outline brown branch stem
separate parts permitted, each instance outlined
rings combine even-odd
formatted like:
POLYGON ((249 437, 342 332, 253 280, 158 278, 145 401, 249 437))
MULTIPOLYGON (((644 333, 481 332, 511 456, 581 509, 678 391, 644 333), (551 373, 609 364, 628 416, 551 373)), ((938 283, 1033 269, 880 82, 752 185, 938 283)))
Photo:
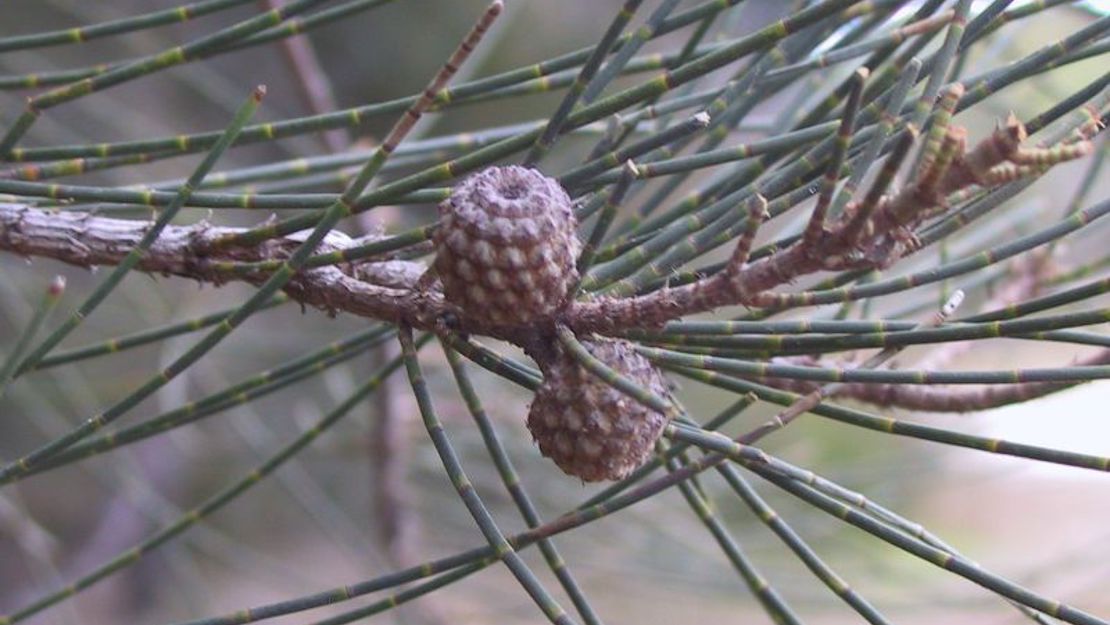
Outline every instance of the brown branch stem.
MULTIPOLYGON (((462 314, 446 301, 441 292, 409 279, 423 271, 418 263, 372 259, 300 271, 284 290, 298 301, 334 313, 339 311, 395 323, 404 322, 418 330, 434 331, 446 328, 504 339, 524 347, 535 344, 539 335, 551 335, 557 322, 579 333, 609 334, 635 327, 658 327, 671 320, 725 306, 775 307, 782 299, 772 289, 821 270, 864 269, 887 265, 916 250, 913 232, 925 215, 937 211, 939 198, 983 181, 989 171, 1012 160, 1026 134, 1023 125, 1013 117, 969 152, 963 152, 961 141, 949 142, 949 153, 933 162, 928 175, 917 178, 895 193, 863 199, 877 206, 860 220, 861 206, 851 204, 826 235, 815 241, 803 241, 755 262, 743 264, 766 202, 756 195, 749 217, 749 226, 728 269, 679 288, 664 288, 645 295, 618 299, 603 297, 573 302, 554 319, 546 319, 543 326, 497 326, 479 316, 462 314)), ((20 204, 0 204, 0 250, 27 256, 42 256, 85 267, 117 264, 136 245, 148 227, 145 222, 110 219, 79 211, 50 211, 20 204)), ((268 273, 231 274, 213 267, 213 261, 252 262, 284 259, 301 243, 295 235, 250 246, 214 245, 232 239, 244 230, 200 223, 189 226, 169 226, 139 262, 139 270, 186 277, 218 284, 234 279, 260 284, 268 273)), ((1087 140, 1073 146, 1025 149, 1023 159, 1047 166, 1084 155, 1093 149, 1087 140)), ((352 239, 333 230, 316 251, 320 253, 348 247, 352 239)), ((912 143, 916 132, 908 128, 900 142, 904 153, 912 143)), ((899 158, 892 154, 886 170, 891 177, 899 158)))
MULTIPOLYGON (((0 204, 0 250, 27 257, 45 257, 82 267, 118 264, 138 242, 150 224, 142 221, 106 218, 79 211, 51 211, 18 204, 0 204)), ((418 329, 431 330, 446 308, 441 294, 379 284, 388 276, 374 277, 384 265, 401 283, 416 272, 403 261, 370 262, 313 268, 299 272, 284 290, 299 302, 335 313, 340 311, 391 322, 406 321, 418 329)), ((184 277, 219 285, 233 279, 260 285, 268 276, 268 272, 234 275, 214 269, 213 261, 253 262, 284 259, 301 242, 291 237, 267 241, 257 246, 218 248, 208 253, 214 240, 246 229, 212 226, 204 221, 188 226, 169 225, 139 262, 137 269, 144 272, 184 277)), ((352 240, 333 231, 324 241, 318 253, 348 246, 352 240)))

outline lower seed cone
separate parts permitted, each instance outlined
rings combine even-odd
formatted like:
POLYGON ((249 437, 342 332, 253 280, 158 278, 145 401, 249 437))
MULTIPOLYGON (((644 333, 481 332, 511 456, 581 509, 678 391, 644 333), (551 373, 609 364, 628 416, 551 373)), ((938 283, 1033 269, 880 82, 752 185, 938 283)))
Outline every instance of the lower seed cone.
MULTIPOLYGON (((664 415, 645 406, 599 379, 584 368, 559 345, 556 354, 541 364, 545 380, 536 393, 529 411, 527 425, 543 455, 551 459, 566 473, 588 482, 623 478, 647 460, 667 421, 664 415)), ((606 340, 584 341, 588 350, 601 361, 659 396, 668 397, 667 385, 661 373, 647 359, 635 352, 628 341, 606 340)))

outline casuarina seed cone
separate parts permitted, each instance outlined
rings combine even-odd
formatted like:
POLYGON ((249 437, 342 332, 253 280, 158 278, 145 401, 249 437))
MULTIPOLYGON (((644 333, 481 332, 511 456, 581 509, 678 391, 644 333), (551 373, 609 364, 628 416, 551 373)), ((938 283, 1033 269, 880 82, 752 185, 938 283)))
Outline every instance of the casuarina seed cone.
POLYGON ((570 288, 577 280, 575 263, 581 247, 576 235, 576 221, 569 196, 556 181, 535 170, 518 166, 490 167, 465 179, 439 207, 441 219, 434 238, 436 246, 435 268, 442 282, 446 298, 467 313, 499 325, 520 325, 551 317, 566 305, 570 288))
MULTIPOLYGON (((647 460, 667 421, 664 415, 645 406, 599 379, 584 368, 559 345, 555 355, 549 360, 540 363, 545 377, 531 404, 527 425, 543 455, 553 460, 564 472, 588 482, 623 478, 647 460)), ((596 358, 659 396, 668 397, 667 384, 659 370, 635 351, 627 341, 611 340, 591 340, 583 343, 596 358)))

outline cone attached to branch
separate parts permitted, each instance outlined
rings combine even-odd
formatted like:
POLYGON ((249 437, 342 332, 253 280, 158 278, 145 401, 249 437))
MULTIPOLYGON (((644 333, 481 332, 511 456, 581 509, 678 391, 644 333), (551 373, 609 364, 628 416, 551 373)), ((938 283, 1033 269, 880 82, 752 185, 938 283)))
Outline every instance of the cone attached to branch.
POLYGON ((576 232, 577 223, 570 198, 558 182, 533 169, 518 166, 490 167, 464 180, 440 206, 441 221, 434 238, 436 246, 435 268, 442 282, 446 299, 467 314, 501 326, 532 324, 552 317, 567 305, 571 288, 577 281, 575 263, 581 247, 576 232))
MULTIPOLYGON (((529 411, 527 425, 543 455, 551 459, 566 473, 588 482, 623 478, 649 458, 654 446, 668 420, 664 414, 648 407, 603 381, 590 372, 560 345, 556 343, 554 353, 539 363, 544 374, 544 381, 536 393, 529 411)), ((587 350, 606 365, 660 397, 668 397, 667 384, 661 372, 623 340, 596 339, 582 342, 587 350)))

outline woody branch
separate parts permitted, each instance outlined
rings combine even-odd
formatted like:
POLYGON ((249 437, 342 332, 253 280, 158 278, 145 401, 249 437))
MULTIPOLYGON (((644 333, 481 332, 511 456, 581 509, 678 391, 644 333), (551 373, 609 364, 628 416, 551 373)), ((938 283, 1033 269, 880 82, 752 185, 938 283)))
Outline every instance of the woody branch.
MULTIPOLYGON (((1078 140, 1047 148, 1022 148, 1026 130, 1014 117, 970 151, 963 151, 964 129, 949 128, 935 153, 929 151, 909 183, 897 193, 884 194, 885 187, 913 142, 917 131, 907 127, 888 159, 887 172, 861 200, 852 202, 832 224, 811 223, 823 236, 805 238, 778 252, 748 264, 747 254, 759 223, 764 219, 766 202, 757 195, 749 202, 749 227, 742 235, 726 269, 690 285, 627 298, 599 298, 573 302, 558 320, 577 332, 607 334, 636 327, 657 327, 670 320, 723 306, 773 307, 782 300, 772 289, 818 271, 886 266, 916 250, 913 230, 926 218, 945 211, 945 197, 974 185, 989 186, 1019 177, 1038 175, 1056 163, 1081 157, 1091 151, 1090 141, 1078 140)), ((415 279, 424 268, 420 263, 384 258, 372 258, 354 262, 301 270, 284 290, 299 302, 335 313, 341 312, 395 323, 404 322, 419 330, 441 330, 445 316, 457 317, 457 330, 519 342, 531 329, 490 326, 486 320, 458 315, 438 290, 416 288, 415 279)), ((47 257, 83 267, 117 264, 140 239, 148 226, 145 222, 107 218, 77 211, 52 211, 19 204, 0 204, 0 250, 28 257, 47 257)), ((220 284, 232 279, 261 284, 269 272, 230 274, 213 266, 219 262, 248 263, 283 259, 301 242, 291 236, 244 247, 212 246, 240 229, 201 224, 168 227, 139 263, 139 270, 220 284)), ((349 247, 354 241, 335 231, 317 250, 317 254, 349 247)))

